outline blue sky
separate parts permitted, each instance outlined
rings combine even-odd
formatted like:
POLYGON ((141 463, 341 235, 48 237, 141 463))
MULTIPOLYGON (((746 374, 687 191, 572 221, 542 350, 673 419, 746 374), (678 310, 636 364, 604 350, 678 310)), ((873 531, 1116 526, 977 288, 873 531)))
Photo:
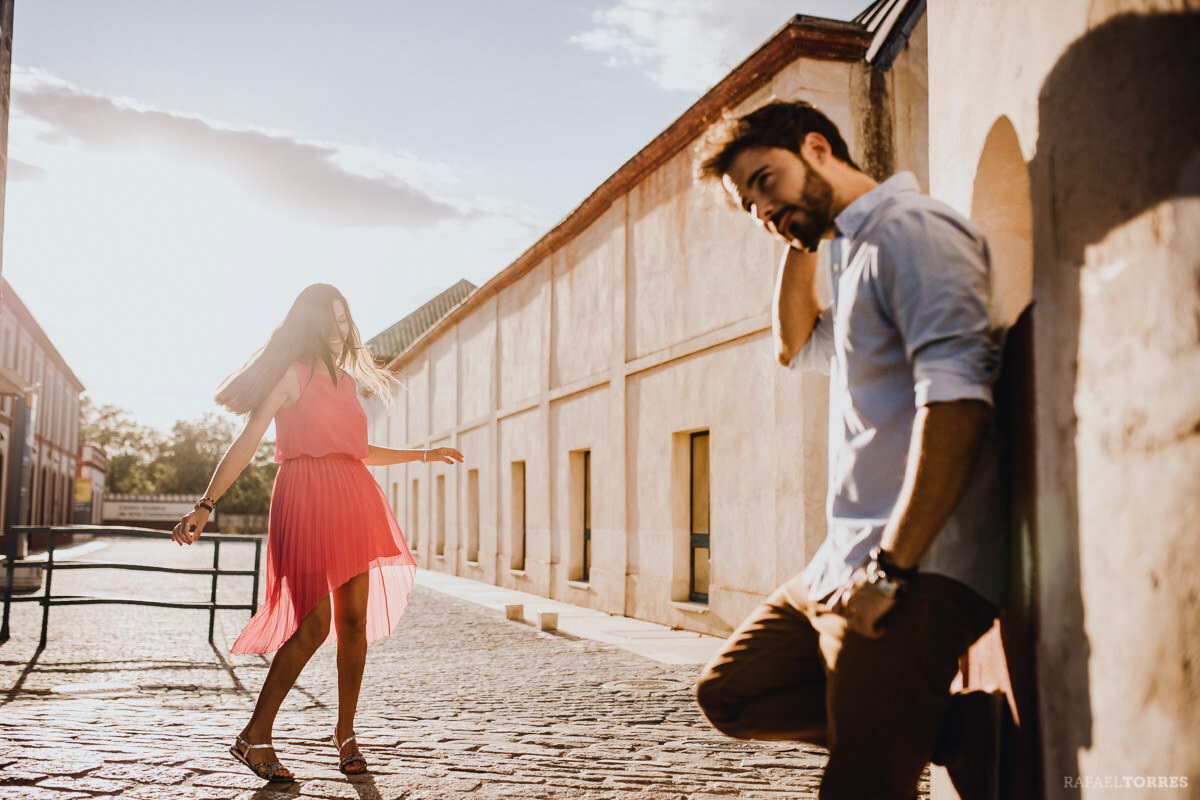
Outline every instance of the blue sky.
POLYGON ((160 429, 209 411, 215 386, 263 342, 301 288, 317 280, 332 282, 345 292, 365 337, 378 332, 462 277, 481 285, 515 258, 796 12, 847 20, 866 5, 866 0, 507 0, 503 2, 253 2, 164 3, 151 0, 39 0, 17 4, 3 271, 97 401, 121 405, 160 429))

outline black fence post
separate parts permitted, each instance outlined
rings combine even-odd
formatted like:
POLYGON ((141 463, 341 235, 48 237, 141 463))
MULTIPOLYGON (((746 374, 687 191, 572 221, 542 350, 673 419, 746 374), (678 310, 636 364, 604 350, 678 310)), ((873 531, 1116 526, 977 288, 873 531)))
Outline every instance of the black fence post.
POLYGON ((45 569, 45 587, 43 601, 43 614, 40 639, 39 650, 45 647, 47 641, 48 615, 50 606, 52 577, 54 566, 54 555, 56 538, 55 532, 47 528, 43 529, 47 534, 47 561, 45 569))
POLYGON ((254 572, 252 586, 251 611, 251 616, 257 613, 258 607, 258 595, 261 555, 262 543, 262 539, 258 538, 255 542, 255 553, 254 572))
POLYGON ((14 568, 13 563, 16 551, 16 539, 20 534, 11 531, 5 536, 6 552, 6 559, 3 619, 0 629, 0 643, 7 642, 10 637, 9 628, 9 621, 12 591, 14 578, 14 568))
POLYGON ((210 607, 210 618, 208 636, 208 641, 212 644, 214 636, 214 628, 218 586, 220 539, 214 539, 213 564, 213 572, 211 584, 210 607))

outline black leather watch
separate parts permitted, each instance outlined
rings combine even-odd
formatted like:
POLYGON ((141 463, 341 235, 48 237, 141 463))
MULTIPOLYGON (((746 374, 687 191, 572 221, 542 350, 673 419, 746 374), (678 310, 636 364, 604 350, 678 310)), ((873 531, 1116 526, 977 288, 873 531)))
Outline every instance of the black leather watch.
POLYGON ((870 560, 866 567, 866 575, 869 583, 878 591, 888 597, 894 599, 903 594, 909 580, 917 575, 917 567, 908 569, 900 568, 891 563, 886 552, 879 547, 874 547, 870 553, 870 560))
POLYGON ((908 581, 916 577, 918 573, 918 567, 903 568, 896 565, 887 551, 877 546, 870 551, 870 559, 878 565, 881 570, 890 577, 908 581))

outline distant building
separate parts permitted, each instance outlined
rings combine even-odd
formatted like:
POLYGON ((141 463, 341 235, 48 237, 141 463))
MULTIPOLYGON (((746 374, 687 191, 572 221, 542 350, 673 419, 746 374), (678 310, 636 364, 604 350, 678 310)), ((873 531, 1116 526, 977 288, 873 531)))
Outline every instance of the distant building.
POLYGON ((404 352, 430 328, 447 314, 462 304, 470 294, 477 289, 475 285, 464 279, 459 281, 390 327, 370 339, 366 344, 379 363, 388 364, 404 352))
POLYGON ((13 510, 18 524, 63 525, 72 523, 76 479, 79 461, 80 394, 85 388, 7 280, 0 280, 0 366, 6 393, 0 403, 0 482, 6 489, 0 496, 0 519, 9 520, 13 510), (9 489, 12 481, 19 478, 13 469, 14 455, 19 458, 20 452, 13 440, 14 415, 24 407, 12 393, 29 388, 34 407, 30 417, 33 427, 30 471, 24 490, 24 509, 9 509, 9 489))
POLYGON ((106 492, 107 455, 98 445, 85 443, 81 446, 75 486, 75 499, 73 523, 83 525, 98 525, 103 523, 103 504, 106 492))

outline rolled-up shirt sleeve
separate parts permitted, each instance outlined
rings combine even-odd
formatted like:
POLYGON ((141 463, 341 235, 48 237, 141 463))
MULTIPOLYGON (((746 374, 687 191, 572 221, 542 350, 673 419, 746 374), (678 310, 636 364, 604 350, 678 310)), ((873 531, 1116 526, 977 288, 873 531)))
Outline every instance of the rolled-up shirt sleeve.
POLYGON ((903 338, 906 356, 912 368, 916 406, 967 399, 993 403, 992 388, 999 364, 1001 335, 990 319, 990 270, 985 242, 944 214, 898 214, 892 223, 905 226, 908 235, 893 237, 893 241, 904 242, 903 247, 879 252, 877 284, 881 302, 903 338))
POLYGON ((788 366, 790 370, 812 371, 827 375, 831 373, 831 360, 834 354, 833 307, 832 304, 825 306, 818 315, 812 331, 806 342, 794 356, 788 366))

